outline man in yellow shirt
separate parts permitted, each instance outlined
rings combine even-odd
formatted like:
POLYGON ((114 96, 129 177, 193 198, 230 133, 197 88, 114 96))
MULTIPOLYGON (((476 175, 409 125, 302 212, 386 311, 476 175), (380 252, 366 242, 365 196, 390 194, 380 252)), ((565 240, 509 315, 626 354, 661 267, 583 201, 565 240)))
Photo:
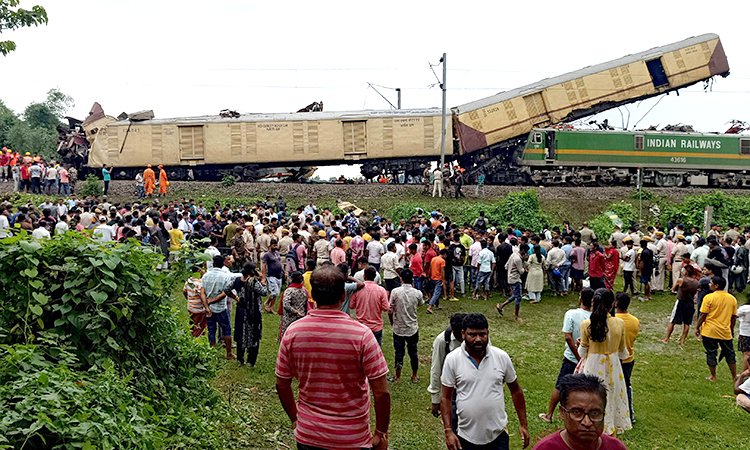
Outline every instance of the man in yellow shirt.
POLYGON ((736 377, 736 362, 733 344, 733 330, 736 322, 738 309, 736 298, 726 291, 726 280, 718 275, 711 278, 710 287, 713 293, 704 297, 700 310, 700 314, 697 325, 696 336, 701 337, 707 356, 707 362, 712 376, 705 378, 712 382, 716 382, 717 352, 721 350, 718 361, 725 358, 730 370, 733 382, 736 377))
POLYGON ((316 267, 317 263, 315 259, 306 259, 306 271, 303 275, 303 286, 306 288, 308 297, 308 302, 314 302, 311 293, 312 291, 310 279, 312 274, 316 267))
POLYGON ((169 230, 170 240, 170 244, 169 251, 177 251, 181 249, 182 243, 184 239, 184 233, 177 228, 176 220, 172 224, 173 226, 171 230, 169 230))
POLYGON ((632 373, 634 366, 634 343, 639 333, 640 323, 636 317, 628 313, 628 309, 630 302, 630 297, 624 292, 616 293, 616 300, 615 304, 616 312, 616 317, 622 319, 625 324, 625 344, 629 354, 628 358, 621 360, 621 364, 626 384, 631 423, 635 423, 631 379, 632 373))

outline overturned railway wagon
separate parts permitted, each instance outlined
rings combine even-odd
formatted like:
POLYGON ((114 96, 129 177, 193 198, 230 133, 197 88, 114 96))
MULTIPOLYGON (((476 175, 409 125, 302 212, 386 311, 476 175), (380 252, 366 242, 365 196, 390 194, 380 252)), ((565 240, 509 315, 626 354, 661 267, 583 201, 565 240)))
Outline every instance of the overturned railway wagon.
POLYGON ((716 76, 727 76, 729 72, 728 62, 718 35, 705 34, 554 77, 453 108, 454 132, 458 139, 461 159, 464 167, 473 168, 469 174, 481 172, 486 174, 488 182, 496 184, 510 184, 523 181, 524 176, 517 171, 515 157, 524 146, 527 136, 532 129, 572 121, 619 106, 681 89, 716 76))
MULTIPOLYGON (((164 164, 171 179, 217 180, 229 174, 247 180, 257 179, 271 168, 307 173, 305 167, 351 163, 361 164, 363 176, 373 177, 383 173, 418 175, 433 161, 439 158, 441 147, 441 111, 437 109, 337 112, 307 112, 284 114, 248 114, 235 117, 210 116, 143 120, 120 120, 104 115, 101 108, 83 123, 91 146, 86 170, 95 171, 105 163, 115 167, 114 178, 129 179, 148 164, 164 164)), ((460 160, 471 182, 478 173, 486 174, 487 183, 506 184, 528 182, 528 171, 517 163, 532 130, 570 121, 622 105, 676 90, 729 73, 729 66, 718 35, 706 34, 548 79, 453 108, 451 122, 446 131, 446 157, 460 160)))
POLYGON ((750 187, 750 136, 733 134, 683 133, 651 131, 616 131, 533 129, 518 164, 528 183, 547 185, 591 185, 636 184, 639 168, 643 184, 665 187, 684 186, 750 187))

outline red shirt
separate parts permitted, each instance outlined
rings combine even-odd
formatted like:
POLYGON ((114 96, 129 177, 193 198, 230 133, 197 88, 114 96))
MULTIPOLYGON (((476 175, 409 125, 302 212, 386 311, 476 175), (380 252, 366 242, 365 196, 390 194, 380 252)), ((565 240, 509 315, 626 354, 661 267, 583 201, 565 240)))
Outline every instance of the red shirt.
POLYGON ((390 305, 387 292, 384 288, 372 281, 365 281, 362 289, 355 292, 350 299, 350 309, 356 309, 356 320, 366 326, 375 333, 383 330, 383 321, 382 312, 390 311, 390 305))
POLYGON ((295 435, 296 441, 309 446, 340 449, 358 449, 371 447, 370 421, 369 416, 370 405, 369 380, 380 378, 388 373, 388 365, 370 329, 352 319, 345 312, 315 309, 307 312, 307 316, 291 324, 281 342, 277 359, 276 376, 286 379, 297 378, 299 382, 298 409, 298 419, 295 435))
POLYGON ((589 267, 589 273, 590 277, 596 277, 594 278, 604 277, 605 271, 605 257, 601 252, 597 251, 590 254, 589 267))
MULTIPOLYGON (((431 262, 432 258, 436 257, 437 256, 437 252, 431 247, 429 247, 426 251, 424 257, 424 262, 426 265, 426 267, 430 267, 431 262)), ((427 243, 423 244, 426 245, 430 245, 427 243)))
POLYGON ((30 178, 30 177, 27 165, 23 165, 20 170, 21 174, 21 178, 25 180, 30 178))
MULTIPOLYGON (((570 449, 561 437, 561 431, 560 431, 548 436, 541 440, 534 446, 532 450, 570 450, 570 449)), ((620 441, 618 439, 603 433, 601 436, 602 444, 599 450, 627 450, 627 447, 620 441)))
POLYGON ((416 254, 412 255, 409 268, 411 269, 413 273, 415 278, 422 276, 423 272, 423 262, 422 257, 418 251, 416 254))

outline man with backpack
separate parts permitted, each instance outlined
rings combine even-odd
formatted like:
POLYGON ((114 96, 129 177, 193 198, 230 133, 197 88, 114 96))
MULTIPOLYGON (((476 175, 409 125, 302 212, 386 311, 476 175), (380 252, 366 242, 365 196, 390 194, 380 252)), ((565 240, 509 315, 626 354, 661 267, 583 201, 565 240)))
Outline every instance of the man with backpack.
POLYGON ((302 242, 303 236, 299 234, 294 234, 292 237, 293 242, 290 246, 286 256, 287 268, 287 272, 290 274, 296 271, 305 271, 304 263, 306 256, 306 248, 302 242))
POLYGON ((479 216, 475 221, 473 225, 474 230, 479 232, 483 234, 486 233, 487 227, 487 221, 484 214, 484 211, 480 211, 479 216))

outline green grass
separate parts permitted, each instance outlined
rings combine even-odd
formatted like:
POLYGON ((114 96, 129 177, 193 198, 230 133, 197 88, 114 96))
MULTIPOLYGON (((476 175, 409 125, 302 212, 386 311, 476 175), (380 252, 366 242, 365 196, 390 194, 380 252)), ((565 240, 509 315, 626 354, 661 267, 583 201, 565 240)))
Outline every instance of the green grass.
MULTIPOLYGON (((667 346, 656 341, 664 336, 674 297, 662 293, 646 304, 635 300, 629 311, 641 320, 641 332, 635 345, 636 363, 633 375, 634 399, 637 424, 619 437, 631 449, 660 449, 664 450, 750 448, 750 436, 739 432, 738 425, 747 421, 747 414, 735 405, 729 371, 723 361, 718 369, 719 383, 711 384, 703 378, 708 375, 702 345, 691 334, 684 349, 674 340, 667 346)), ((429 413, 430 397, 427 391, 432 344, 436 336, 447 328, 449 316, 456 312, 481 312, 489 318, 491 343, 509 352, 517 371, 519 382, 525 393, 532 444, 564 426, 558 416, 551 425, 541 422, 536 415, 547 410, 550 395, 559 369, 564 348, 564 339, 561 328, 565 310, 577 307, 577 296, 554 298, 545 295, 538 305, 522 304, 520 313, 525 322, 518 324, 512 319, 512 308, 506 310, 506 317, 499 317, 493 306, 502 299, 494 292, 489 302, 462 297, 459 303, 440 302, 443 309, 429 316, 421 306, 419 312, 420 340, 418 348, 420 357, 420 382, 412 385, 407 374, 409 365, 406 360, 404 382, 390 385, 392 404, 390 432, 390 448, 422 450, 445 448, 442 423, 429 413)), ((217 361, 222 368, 213 384, 225 396, 239 422, 227 424, 222 434, 230 448, 296 448, 290 424, 276 396, 274 368, 278 348, 277 337, 279 316, 264 315, 264 332, 258 363, 255 368, 238 368, 235 362, 226 362, 217 349, 217 361)), ((506 390, 506 406, 510 419, 511 449, 521 449, 517 419, 509 394, 506 390)), ((391 329, 385 316, 383 352, 392 371, 394 358, 391 329)), ((741 305, 747 300, 744 294, 737 298, 741 305)))

